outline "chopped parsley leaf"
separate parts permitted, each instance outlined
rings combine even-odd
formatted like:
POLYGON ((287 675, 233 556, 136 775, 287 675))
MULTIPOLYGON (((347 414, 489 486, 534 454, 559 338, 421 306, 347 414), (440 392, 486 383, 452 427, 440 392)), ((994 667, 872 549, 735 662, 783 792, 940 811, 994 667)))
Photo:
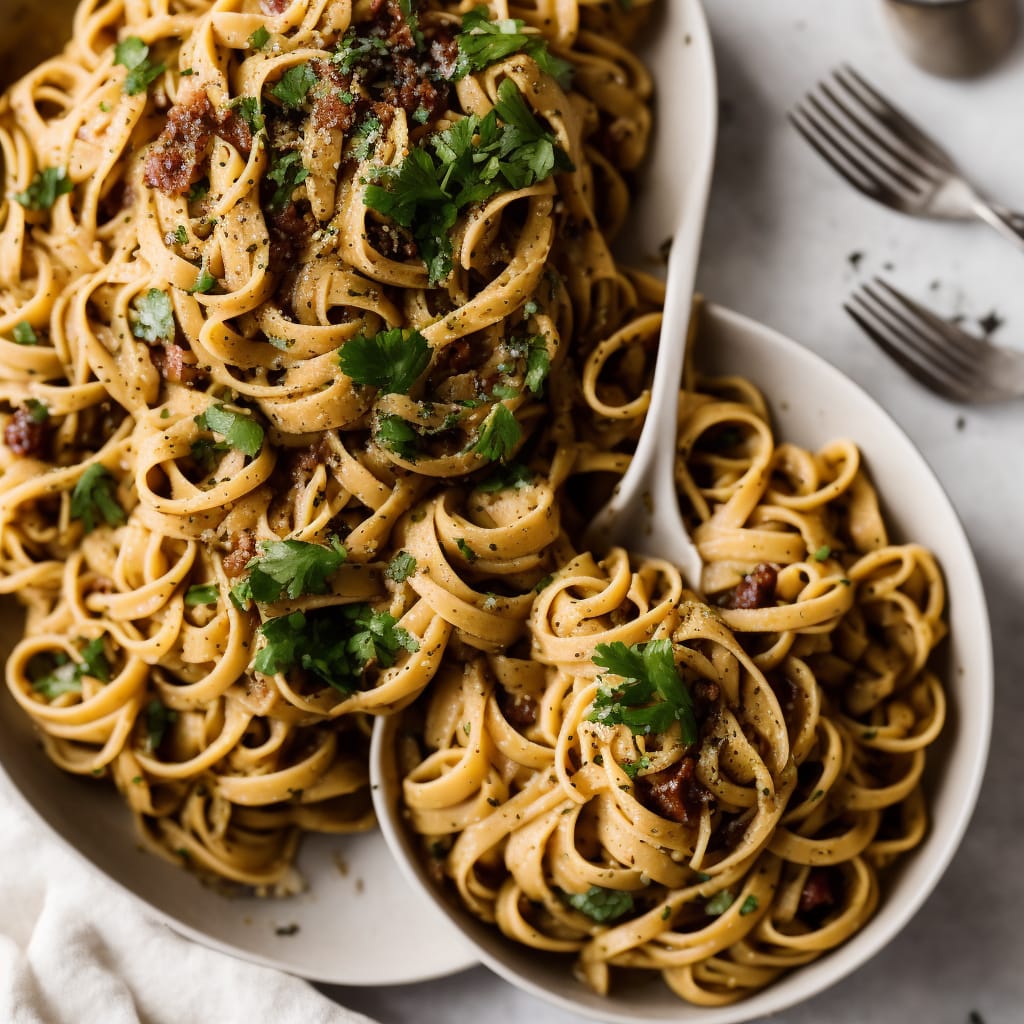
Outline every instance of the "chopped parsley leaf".
POLYGON ((270 90, 271 94, 277 98, 287 109, 300 109, 305 102, 308 92, 317 82, 316 76, 308 62, 290 67, 270 90))
POLYGON ((503 191, 528 187, 559 171, 573 170, 572 163, 551 134, 545 131, 531 112, 514 82, 507 78, 501 82, 495 107, 482 118, 474 114, 461 118, 449 128, 430 137, 428 150, 424 144, 413 149, 397 168, 380 168, 376 180, 365 187, 364 204, 411 230, 428 271, 429 284, 434 285, 445 279, 451 270, 453 254, 450 232, 462 210, 503 191))
POLYGON ((731 907, 734 902, 735 898, 731 892, 727 890, 722 890, 716 894, 705 903, 704 912, 709 916, 719 916, 724 913, 731 907))
POLYGON ((201 293, 207 293, 217 284, 217 280, 209 270, 208 258, 204 257, 196 280, 194 284, 186 289, 190 294, 201 293))
POLYGON ((365 63, 367 58, 374 56, 387 56, 389 51, 387 42, 382 38, 374 36, 360 36, 354 27, 348 30, 343 38, 339 43, 336 51, 332 58, 332 62, 337 63, 344 73, 350 73, 360 65, 365 63))
POLYGON ((57 198, 73 191, 74 184, 63 167, 46 167, 35 173, 26 190, 13 194, 13 199, 26 209, 37 211, 51 209, 57 198))
POLYGON ((128 36, 114 47, 114 64, 125 66, 127 73, 122 88, 126 95, 135 95, 146 91, 151 83, 165 71, 165 65, 150 63, 149 59, 150 47, 138 36, 128 36))
POLYGON ((86 533, 91 532, 98 524, 101 518, 108 526, 115 526, 125 521, 125 514, 116 497, 117 482, 105 466, 99 463, 93 463, 85 470, 72 491, 70 510, 71 517, 82 521, 86 533))
POLYGON ((393 665, 400 650, 414 652, 419 649, 419 642, 387 612, 376 612, 365 603, 321 609, 305 613, 300 611, 268 620, 258 630, 267 642, 254 661, 255 670, 269 675, 299 667, 311 672, 342 693, 351 693, 358 687, 367 666, 373 662, 385 668, 393 665))
POLYGON ((385 569, 385 576, 397 583, 404 582, 416 572, 417 564, 415 557, 403 550, 394 557, 385 569))
POLYGON ((740 909, 740 916, 746 916, 756 911, 759 905, 757 897, 749 894, 744 901, 740 909))
POLYGON ((465 539, 460 537, 456 539, 456 545, 459 551, 468 562, 475 562, 478 558, 478 554, 470 546, 465 539))
POLYGON ((148 753, 155 753, 159 748, 165 736, 168 727, 177 721, 178 715, 176 711, 168 708, 158 699, 154 698, 145 708, 145 721, 147 733, 147 739, 146 748, 148 753))
POLYGON ((475 489, 484 493, 492 493, 507 489, 519 489, 533 484, 535 473, 527 466, 521 463, 513 462, 495 468, 484 480, 477 484, 475 489))
POLYGON ((367 159, 381 136, 383 129, 381 121, 375 116, 369 116, 358 125, 353 134, 352 156, 358 161, 363 161, 367 159))
POLYGON ((250 599, 262 604, 273 603, 285 595, 294 600, 305 594, 323 594, 329 591, 327 580, 347 559, 347 551, 336 537, 331 537, 331 547, 291 539, 280 541, 260 541, 261 553, 248 562, 249 576, 230 590, 235 604, 245 607, 250 599))
POLYGON ((521 438, 521 431, 513 413, 503 403, 496 403, 482 425, 473 450, 491 460, 503 462, 513 454, 521 438))
POLYGON ((44 403, 34 398, 28 398, 25 403, 25 407, 33 423, 40 424, 47 422, 50 417, 49 407, 44 403))
POLYGON ((262 25, 252 32, 248 38, 248 46, 255 50, 261 50, 266 45, 270 38, 270 33, 264 25, 262 25))
POLYGON ((251 417, 228 409, 219 402, 209 406, 205 412, 194 417, 194 421, 200 429, 220 434, 228 445, 252 458, 257 456, 263 444, 264 432, 263 427, 251 417))
POLYGON ((555 78, 563 88, 568 87, 573 71, 572 64, 551 54, 542 35, 524 33, 525 22, 520 19, 503 19, 491 21, 488 8, 482 4, 463 15, 462 30, 457 39, 459 53, 453 77, 458 80, 475 71, 482 70, 512 54, 522 52, 534 59, 540 69, 555 78))
POLYGON ((14 327, 12 333, 14 341, 20 345, 37 345, 39 341, 35 331, 29 322, 24 320, 17 323, 14 327))
POLYGON ((635 779, 640 771, 648 769, 651 764, 649 756, 645 754, 638 759, 630 762, 623 762, 621 766, 629 778, 635 779))
POLYGON ((102 638, 94 638, 81 651, 81 662, 70 661, 62 651, 52 655, 42 655, 29 661, 33 689, 49 700, 70 692, 81 692, 81 679, 87 675, 103 683, 109 683, 111 676, 111 669, 106 657, 102 638))
POLYGON ((676 667, 671 641, 666 638, 628 647, 620 641, 596 645, 593 663, 624 680, 618 687, 603 685, 594 700, 588 720, 609 725, 626 724, 634 734, 664 733, 675 721, 680 723, 682 740, 688 746, 697 742, 698 734, 692 696, 676 667))
POLYGON ((343 371, 358 384, 374 386, 384 395, 393 393, 406 394, 429 364, 433 350, 419 331, 394 328, 379 332, 373 336, 358 335, 347 341, 339 350, 339 363, 343 371))
POLYGON ((175 325, 173 309, 170 297, 166 292, 156 288, 151 288, 135 298, 130 319, 132 333, 135 337, 148 342, 165 341, 173 339, 175 332, 175 325))
POLYGON ((813 559, 819 562, 823 562, 831 556, 831 549, 829 545, 823 545, 814 552, 812 556, 813 559))
POLYGON ((634 910, 634 900, 631 893, 623 891, 604 888, 594 885, 586 893, 575 893, 563 892, 562 896, 569 905, 597 922, 606 922, 615 920, 634 910))
POLYGON ((186 245, 188 242, 188 235, 185 226, 180 224, 176 226, 172 236, 175 243, 182 246, 186 245))
POLYGON ((237 109, 239 116, 247 123, 253 136, 258 135, 265 127, 265 120, 261 110, 260 102, 255 96, 241 96, 229 101, 228 108, 237 109))
POLYGON ((376 442, 407 461, 415 461, 417 454, 417 445, 418 435, 411 425, 400 416, 390 414, 380 417, 374 436, 376 442))
POLYGON ((198 584, 190 586, 184 597, 184 603, 188 606, 196 606, 214 604, 218 601, 219 595, 219 589, 216 583, 210 583, 206 584, 198 584))
POLYGON ((271 164, 266 176, 268 180, 277 184, 269 205, 273 211, 281 211, 287 206, 296 187, 307 179, 309 172, 303 164, 301 154, 294 149, 282 154, 272 151, 271 164))

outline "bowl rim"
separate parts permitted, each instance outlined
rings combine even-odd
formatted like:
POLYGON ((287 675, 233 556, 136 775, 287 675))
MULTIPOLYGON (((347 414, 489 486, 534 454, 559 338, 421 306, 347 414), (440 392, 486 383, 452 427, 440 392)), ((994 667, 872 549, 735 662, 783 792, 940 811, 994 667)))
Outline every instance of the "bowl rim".
MULTIPOLYGON (((562 1009, 613 1024, 646 1024, 660 1020, 699 1021, 703 1024, 738 1024, 792 1007, 831 988, 882 951, 913 918, 940 881, 958 849, 976 807, 989 752, 994 701, 994 652, 986 597, 973 549, 957 510, 928 461, 897 422, 871 395, 827 360, 778 331, 738 312, 707 302, 702 308, 711 330, 722 330, 755 339, 781 350, 787 362, 801 363, 846 391, 859 403, 870 405, 889 436, 915 456, 921 478, 934 488, 952 533, 950 544, 962 556, 957 575, 958 598, 975 618, 973 633, 976 639, 968 660, 972 673, 972 730, 965 732, 962 717, 948 762, 958 767, 955 805, 939 833, 931 817, 924 841, 901 860, 903 864, 918 863, 921 874, 913 890, 894 903, 878 907, 866 924, 843 944, 742 1001, 719 1007, 697 1007, 676 997, 677 1013, 625 1013, 596 996, 584 1002, 556 991, 509 966, 498 950, 514 944, 438 893, 421 867, 407 831, 398 820, 394 767, 385 750, 398 723, 397 716, 375 721, 370 753, 371 787, 378 823, 401 870, 473 944, 482 963, 510 983, 562 1009)), ((523 956, 541 957, 540 951, 517 947, 513 950, 523 956)), ((952 681, 945 679, 947 695, 952 689, 952 681)))

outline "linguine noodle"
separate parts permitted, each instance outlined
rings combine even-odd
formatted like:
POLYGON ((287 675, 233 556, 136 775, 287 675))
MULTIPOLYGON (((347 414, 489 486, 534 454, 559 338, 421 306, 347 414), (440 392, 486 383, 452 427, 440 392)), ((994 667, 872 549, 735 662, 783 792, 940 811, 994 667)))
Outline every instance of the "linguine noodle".
POLYGON ((83 0, 66 50, 23 77, 0 100, 5 185, 0 228, 0 588, 26 607, 25 633, 7 660, 7 685, 61 769, 116 785, 149 848, 206 876, 278 894, 298 886, 291 863, 303 831, 358 831, 372 826, 366 759, 371 716, 400 712, 407 815, 440 882, 473 913, 530 947, 576 954, 582 978, 606 992, 611 966, 657 970, 682 998, 707 1005, 737 999, 841 942, 865 923, 878 899, 877 870, 921 840, 926 821, 920 782, 926 748, 943 726, 944 695, 926 660, 944 631, 942 577, 927 550, 891 543, 855 446, 839 440, 814 453, 774 439, 764 398, 742 378, 702 379, 689 368, 679 403, 677 487, 706 568, 698 596, 669 563, 579 549, 587 521, 627 465, 642 423, 661 322, 662 284, 616 263, 609 243, 629 226, 630 183, 648 145, 652 81, 629 47, 646 20, 645 5, 546 0, 481 8, 436 0, 83 0), (662 660, 658 685, 621 667, 662 660))

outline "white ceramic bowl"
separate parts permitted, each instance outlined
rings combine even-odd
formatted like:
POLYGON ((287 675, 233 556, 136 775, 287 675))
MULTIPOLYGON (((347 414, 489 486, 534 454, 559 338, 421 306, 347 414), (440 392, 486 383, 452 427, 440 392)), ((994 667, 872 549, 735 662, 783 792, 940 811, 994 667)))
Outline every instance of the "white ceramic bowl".
POLYGON ((852 438, 860 447, 868 470, 880 494, 886 519, 895 538, 919 541, 936 553, 947 582, 950 637, 936 653, 949 700, 949 713, 943 733, 929 753, 925 782, 931 825, 923 843, 883 876, 883 897, 875 917, 845 945, 793 973, 744 1002, 721 1008, 698 1008, 685 1004, 657 979, 602 998, 572 978, 572 957, 539 953, 512 943, 450 902, 424 872, 397 812, 399 788, 391 755, 394 720, 378 721, 371 755, 376 810, 388 842, 410 880, 430 897, 476 947, 482 961, 508 981, 564 1008, 600 1020, 629 1024, 670 1021, 676 1024, 736 1024, 780 1010, 823 991, 880 951, 912 917, 941 877, 961 839, 974 806, 986 761, 992 712, 993 682, 992 648, 985 598, 970 546, 952 506, 924 459, 894 421, 861 389, 824 360, 769 328, 722 308, 710 306, 701 336, 697 364, 708 371, 742 374, 760 387, 768 397, 778 437, 813 449, 840 436, 852 438))

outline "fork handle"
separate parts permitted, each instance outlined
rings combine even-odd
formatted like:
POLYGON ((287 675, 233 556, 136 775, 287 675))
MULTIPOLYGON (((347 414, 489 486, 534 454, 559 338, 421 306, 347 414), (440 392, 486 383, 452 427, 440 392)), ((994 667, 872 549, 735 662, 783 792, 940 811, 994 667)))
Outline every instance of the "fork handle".
POLYGON ((1020 246, 1024 246, 1024 214, 1016 212, 1002 205, 986 199, 979 195, 973 195, 972 200, 972 206, 975 214, 1003 236, 1015 242, 1020 246))

